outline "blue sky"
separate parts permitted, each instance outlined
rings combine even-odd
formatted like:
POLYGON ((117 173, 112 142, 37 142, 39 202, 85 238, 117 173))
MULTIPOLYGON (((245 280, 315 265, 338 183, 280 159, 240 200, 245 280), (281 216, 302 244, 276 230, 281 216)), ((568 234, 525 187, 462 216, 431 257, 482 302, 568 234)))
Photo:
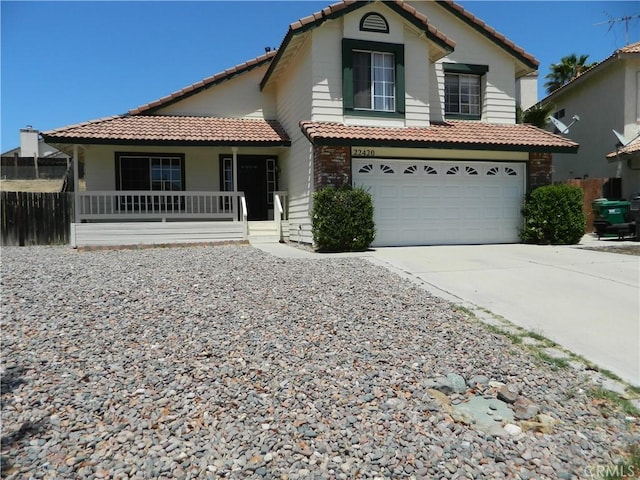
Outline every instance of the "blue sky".
MULTIPOLYGON (((264 47, 279 47, 290 23, 336 1, 209 1, 187 2, 149 1, 128 2, 84 1, 0 1, 1 61, 1 123, 0 152, 19 146, 19 129, 29 125, 42 131, 108 116, 120 114, 264 53, 264 47)), ((540 60, 540 78, 548 73, 549 65, 569 53, 588 54, 591 61, 600 61, 625 44, 625 23, 595 25, 612 19, 640 14, 640 1, 471 1, 458 3, 540 60)), ((636 19, 629 22, 629 42, 640 41, 640 22, 636 19)), ((540 85, 539 97, 545 92, 540 85)))

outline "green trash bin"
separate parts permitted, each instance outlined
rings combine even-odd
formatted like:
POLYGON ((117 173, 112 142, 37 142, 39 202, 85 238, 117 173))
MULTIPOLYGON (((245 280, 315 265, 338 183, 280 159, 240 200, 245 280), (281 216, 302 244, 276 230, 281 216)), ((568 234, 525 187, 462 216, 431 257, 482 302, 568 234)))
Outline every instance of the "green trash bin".
POLYGON ((630 208, 630 201, 624 201, 601 199, 597 199, 592 202, 592 206, 595 220, 605 220, 613 225, 627 222, 628 215, 630 208))

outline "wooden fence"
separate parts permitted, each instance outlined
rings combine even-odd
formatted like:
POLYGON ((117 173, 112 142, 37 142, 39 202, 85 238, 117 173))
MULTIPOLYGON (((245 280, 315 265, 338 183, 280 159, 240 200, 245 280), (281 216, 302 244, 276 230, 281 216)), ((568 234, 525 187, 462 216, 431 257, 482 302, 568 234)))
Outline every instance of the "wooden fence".
POLYGON ((69 244, 70 224, 74 216, 74 198, 72 193, 3 192, 0 195, 1 225, 1 240, 3 246, 47 245, 54 244, 69 244))
POLYGON ((0 157, 0 176, 4 179, 56 179, 63 178, 70 162, 67 158, 45 158, 23 157, 0 157))
POLYGON ((592 178, 588 179, 571 179, 564 182, 569 185, 580 187, 583 191, 583 211, 585 212, 587 219, 586 231, 591 232, 595 231, 593 224, 594 217, 592 205, 592 202, 598 198, 619 199, 621 190, 621 183, 620 179, 612 178, 592 178))

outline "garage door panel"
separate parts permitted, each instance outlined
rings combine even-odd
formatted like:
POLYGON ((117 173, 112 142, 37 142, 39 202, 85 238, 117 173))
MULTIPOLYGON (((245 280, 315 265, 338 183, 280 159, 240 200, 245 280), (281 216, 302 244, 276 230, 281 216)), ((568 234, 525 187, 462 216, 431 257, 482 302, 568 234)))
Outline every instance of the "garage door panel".
POLYGON ((443 161, 382 159, 354 159, 354 185, 361 185, 372 193, 377 234, 374 246, 397 245, 504 243, 518 242, 521 223, 521 209, 524 193, 524 164, 508 162, 443 161))

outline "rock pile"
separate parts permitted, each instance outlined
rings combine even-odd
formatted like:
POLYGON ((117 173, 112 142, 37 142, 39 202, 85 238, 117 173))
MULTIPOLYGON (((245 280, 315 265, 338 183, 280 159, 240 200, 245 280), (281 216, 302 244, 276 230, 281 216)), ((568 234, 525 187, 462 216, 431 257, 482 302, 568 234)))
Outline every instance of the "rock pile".
POLYGON ((361 259, 280 260, 249 247, 231 246, 119 251, 76 252, 66 248, 2 248, 2 350, 2 468, 4 477, 51 479, 91 478, 136 479, 269 478, 488 478, 531 479, 586 478, 590 465, 612 465, 630 444, 638 441, 636 420, 611 407, 606 412, 585 393, 586 376, 570 369, 556 372, 539 363, 536 358, 407 281, 361 259), (484 431, 472 410, 476 408, 506 433, 497 435, 484 431))

